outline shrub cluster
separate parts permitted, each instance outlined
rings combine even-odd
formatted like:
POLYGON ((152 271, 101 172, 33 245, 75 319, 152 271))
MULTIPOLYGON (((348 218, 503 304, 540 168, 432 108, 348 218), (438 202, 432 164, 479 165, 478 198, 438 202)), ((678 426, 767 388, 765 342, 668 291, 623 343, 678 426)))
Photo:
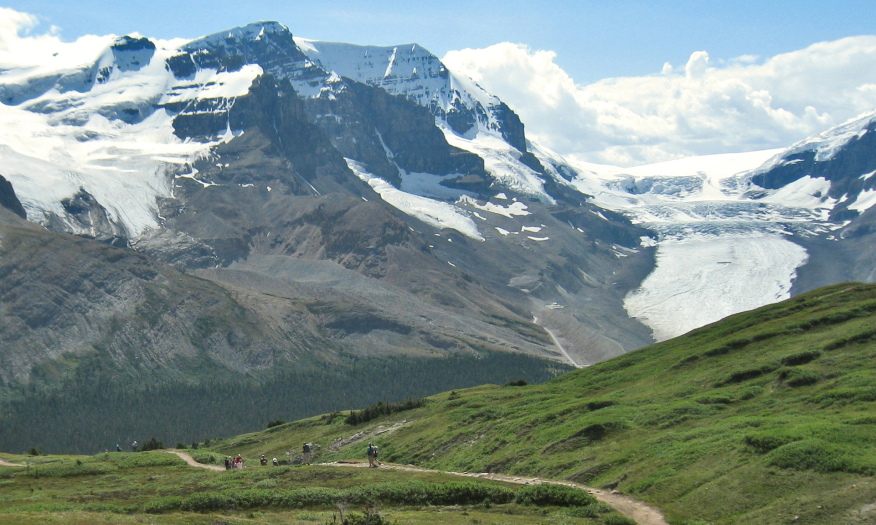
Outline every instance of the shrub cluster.
POLYGON ((152 437, 151 439, 146 442, 141 446, 140 451, 160 450, 165 448, 164 444, 156 438, 152 437))
POLYGON ((781 359, 781 363, 786 366, 795 366, 808 363, 820 357, 821 353, 817 350, 811 350, 809 351, 805 351, 786 356, 781 359))
POLYGON ((779 371, 779 380, 784 381, 788 386, 795 387, 810 385, 817 383, 820 378, 819 374, 810 370, 792 368, 779 371))
POLYGON ((396 403, 387 403, 379 402, 362 410, 356 411, 351 411, 350 415, 345 419, 345 423, 353 426, 370 421, 378 417, 421 407, 427 403, 425 398, 409 399, 396 403))
POLYGON ((873 476, 876 472, 876 464, 852 447, 839 445, 818 439, 807 439, 793 442, 777 448, 768 454, 767 458, 770 465, 782 468, 798 470, 810 470, 823 473, 836 472, 846 472, 873 476))
POLYGON ((824 350, 829 351, 835 350, 854 344, 867 342, 876 339, 876 329, 872 329, 844 338, 839 339, 825 345, 824 350))
POLYGON ((35 478, 44 477, 69 477, 108 474, 119 469, 114 465, 103 463, 84 463, 80 462, 76 463, 68 462, 63 463, 52 464, 34 468, 28 471, 27 474, 35 478))
POLYGON ((759 377, 765 374, 771 373, 779 368, 779 363, 767 363, 765 364, 749 368, 742 369, 731 372, 728 377, 724 381, 725 384, 736 383, 759 377))
POLYGON ((594 504, 596 500, 590 495, 576 488, 561 485, 543 484, 526 486, 517 490, 506 487, 469 481, 438 483, 415 482, 385 483, 347 489, 338 489, 318 487, 283 490, 263 489, 227 490, 195 493, 183 498, 174 496, 155 498, 143 509, 147 512, 154 513, 177 510, 203 512, 271 507, 280 508, 329 507, 339 501, 344 501, 350 504, 366 504, 376 501, 396 505, 425 506, 471 505, 484 503, 499 504, 514 503, 541 506, 580 507, 594 504))
POLYGON ((192 453, 192 457, 196 462, 204 464, 221 464, 224 458, 221 455, 206 451, 192 453))
POLYGON ((766 431, 748 434, 744 436, 743 440, 745 444, 751 447, 760 453, 766 453, 779 447, 802 439, 785 431, 775 430, 766 431))

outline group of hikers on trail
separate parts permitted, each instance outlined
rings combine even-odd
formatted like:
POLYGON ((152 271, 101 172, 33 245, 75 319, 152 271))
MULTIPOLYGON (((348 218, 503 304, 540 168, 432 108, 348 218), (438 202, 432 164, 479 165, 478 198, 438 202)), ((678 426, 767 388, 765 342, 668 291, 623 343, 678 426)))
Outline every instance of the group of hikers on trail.
POLYGON ((241 469, 245 468, 244 461, 239 453, 236 457, 232 458, 232 456, 226 456, 224 463, 226 470, 235 469, 241 469))
MULTIPOLYGON (((260 457, 260 462, 261 466, 267 466, 268 462, 267 458, 263 453, 260 457)), ((279 462, 277 458, 276 457, 272 459, 272 464, 275 466, 279 466, 279 462)))
MULTIPOLYGON (((379 448, 370 441, 366 449, 366 454, 368 459, 369 467, 379 467, 381 464, 378 458, 379 454, 379 448)), ((245 469, 244 460, 239 453, 236 457, 226 456, 224 462, 226 470, 235 469, 245 469)), ((302 464, 310 464, 312 457, 313 447, 311 443, 304 443, 302 449, 302 464)), ((264 453, 260 457, 260 463, 263 467, 268 465, 268 460, 264 453)), ((280 466, 278 459, 274 457, 271 462, 274 466, 280 466)))
MULTIPOLYGON (((226 456, 224 463, 226 470, 241 468, 239 469, 245 468, 244 460, 239 453, 236 457, 226 456)), ((309 443, 304 443, 302 449, 302 464, 310 464, 312 453, 312 445, 309 443)), ((261 466, 268 466, 268 460, 265 454, 261 454, 259 460, 261 466)), ((274 457, 271 461, 273 466, 280 466, 278 458, 274 457)))

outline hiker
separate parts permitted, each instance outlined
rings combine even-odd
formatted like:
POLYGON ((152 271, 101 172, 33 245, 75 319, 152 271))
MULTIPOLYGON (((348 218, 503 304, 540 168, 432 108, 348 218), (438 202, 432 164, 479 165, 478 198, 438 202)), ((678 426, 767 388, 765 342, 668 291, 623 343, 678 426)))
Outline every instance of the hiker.
POLYGON ((138 443, 135 439, 132 444, 132 452, 137 452, 138 448, 138 443))
POLYGON ((232 460, 231 456, 226 456, 224 460, 224 463, 226 470, 230 470, 232 467, 232 460))
POLYGON ((381 464, 378 458, 379 452, 379 447, 375 446, 373 448, 373 456, 374 466, 378 468, 381 464))
POLYGON ((310 443, 304 443, 302 449, 302 462, 305 464, 310 464, 312 447, 310 443))
POLYGON ((279 466, 279 463, 277 458, 275 456, 272 460, 273 466, 279 466))
POLYGON ((368 456, 369 467, 376 467, 375 462, 375 448, 373 443, 369 442, 366 450, 367 458, 368 456))
POLYGON ((260 462, 261 466, 267 466, 268 461, 264 454, 263 453, 260 457, 260 462))

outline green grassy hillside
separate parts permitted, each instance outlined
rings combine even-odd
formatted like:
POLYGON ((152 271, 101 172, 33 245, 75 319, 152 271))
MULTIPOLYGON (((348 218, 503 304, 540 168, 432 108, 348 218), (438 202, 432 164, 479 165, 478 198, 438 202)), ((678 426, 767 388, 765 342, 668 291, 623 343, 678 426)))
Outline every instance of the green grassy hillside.
MULTIPOLYGON (((491 472, 575 481, 598 487, 615 482, 618 490, 661 508, 671 524, 876 523, 876 303, 876 286, 851 283, 820 289, 785 302, 736 315, 673 340, 640 350, 586 369, 570 372, 542 385, 492 385, 448 392, 417 402, 385 405, 364 411, 334 413, 272 427, 259 432, 211 441, 208 452, 197 450, 203 460, 219 461, 223 455, 239 453, 252 459, 262 454, 296 465, 303 441, 315 444, 314 463, 363 458, 367 441, 380 445, 382 461, 448 471, 491 472)), ((579 518, 553 508, 523 522, 568 523, 609 523, 615 518, 579 518)), ((460 507, 448 523, 517 523, 516 519, 465 515, 472 507, 460 507)), ((17 486, 16 476, 0 478, 0 483, 17 486)), ((321 467, 303 467, 300 472, 320 472, 321 467)))
POLYGON ((304 440, 317 444, 319 461, 362 456, 365 440, 377 440, 387 461, 455 471, 498 472, 573 480, 597 486, 621 480, 617 489, 660 507, 672 523, 876 523, 876 340, 876 285, 844 284, 815 291, 784 302, 737 315, 682 336, 534 386, 486 386, 430 397, 425 406, 352 426, 343 423, 345 416, 314 418, 219 442, 220 452, 279 455, 296 450, 304 440))

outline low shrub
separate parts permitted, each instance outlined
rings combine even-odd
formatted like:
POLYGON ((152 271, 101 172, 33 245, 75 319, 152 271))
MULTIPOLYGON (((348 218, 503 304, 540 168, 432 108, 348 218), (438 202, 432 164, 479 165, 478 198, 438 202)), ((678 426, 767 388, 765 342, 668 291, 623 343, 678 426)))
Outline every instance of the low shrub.
POLYGON ((119 468, 127 469, 132 468, 182 465, 186 462, 174 454, 159 452, 150 452, 148 453, 105 453, 94 457, 98 460, 111 463, 119 468))
POLYGON ((786 444, 803 439, 796 435, 780 430, 768 430, 745 435, 743 439, 744 443, 759 453, 766 453, 786 444))
POLYGON ((783 357, 780 361, 784 366, 796 366, 808 363, 816 359, 821 356, 821 352, 817 350, 810 350, 797 353, 783 357))
POLYGON ((723 405, 730 404, 734 402, 733 398, 727 395, 705 395, 693 399, 697 403, 705 405, 723 405))
POLYGON ((847 387, 832 389, 811 397, 811 401, 827 406, 836 403, 844 404, 858 402, 869 402, 876 401, 876 387, 847 387))
POLYGON ((141 446, 140 451, 160 450, 165 448, 164 444, 161 441, 154 437, 153 437, 141 446))
POLYGON ((396 403, 387 403, 379 402, 362 410, 355 411, 351 411, 350 415, 345 419, 345 423, 352 426, 367 422, 381 416, 422 407, 427 403, 425 398, 409 399, 396 403))
POLYGON ((727 378, 723 382, 724 384, 737 383, 751 379, 753 379, 772 372, 779 368, 779 363, 767 363, 754 367, 741 369, 731 372, 727 378))
POLYGON ((733 350, 741 349, 755 341, 751 339, 739 339, 730 341, 723 345, 709 350, 703 353, 704 356, 713 357, 726 354, 733 350))
POLYGON ((636 521, 620 514, 614 513, 616 514, 610 514, 606 516, 601 519, 603 525, 636 525, 636 521))
POLYGON ((817 383, 820 379, 819 374, 813 371, 804 369, 792 368, 779 371, 779 380, 792 387, 795 387, 811 385, 817 383))
POLYGON ((659 412, 650 416, 645 420, 645 424, 665 428, 670 427, 692 418, 702 417, 713 412, 715 409, 710 406, 686 401, 683 401, 659 407, 659 412))
POLYGON ((594 497, 579 489, 565 485, 542 483, 543 484, 528 485, 519 490, 515 497, 515 502, 526 505, 549 506, 572 507, 585 507, 594 504, 596 501, 594 497))
POLYGON ((584 506, 574 507, 570 507, 562 510, 559 514, 565 516, 576 518, 597 518, 601 515, 610 513, 614 511, 614 508, 606 504, 599 502, 598 502, 584 506))
POLYGON ((499 486, 467 481, 460 481, 437 484, 421 482, 386 483, 354 488, 346 492, 346 496, 349 501, 355 503, 364 503, 377 500, 402 505, 468 505, 477 504, 487 500, 493 503, 508 503, 514 500, 514 493, 511 489, 499 486))
POLYGON ((613 406, 617 404, 615 401, 607 400, 595 400, 590 402, 586 403, 586 408, 590 411, 594 411, 613 406))
POLYGON ((115 465, 104 463, 83 463, 65 462, 58 464, 51 464, 34 468, 27 471, 27 475, 34 477, 69 477, 99 475, 107 474, 119 470, 115 465))
POLYGON ((837 472, 843 472, 872 475, 876 472, 876 464, 866 461, 856 449, 835 444, 817 439, 807 439, 790 443, 779 447, 768 454, 767 459, 769 465, 781 468, 804 471, 809 470, 822 473, 837 472))
POLYGON ((182 506, 183 498, 179 496, 164 496, 162 497, 157 497, 152 499, 144 505, 144 512, 154 514, 171 511, 179 510, 182 506))
POLYGON ((854 344, 867 342, 876 339, 876 329, 871 329, 851 336, 833 341, 824 346, 824 351, 832 351, 854 344))
POLYGON ((582 507, 595 503, 595 498, 576 488, 560 485, 544 484, 527 486, 517 490, 506 487, 469 481, 442 483, 413 482, 383 483, 346 489, 334 489, 318 487, 286 490, 275 490, 270 488, 200 492, 181 499, 159 498, 148 512, 162 512, 161 509, 206 512, 222 510, 272 507, 283 508, 328 507, 341 500, 355 505, 378 501, 393 505, 426 506, 473 505, 489 502, 493 504, 503 504, 515 502, 523 504, 571 507, 582 507))

